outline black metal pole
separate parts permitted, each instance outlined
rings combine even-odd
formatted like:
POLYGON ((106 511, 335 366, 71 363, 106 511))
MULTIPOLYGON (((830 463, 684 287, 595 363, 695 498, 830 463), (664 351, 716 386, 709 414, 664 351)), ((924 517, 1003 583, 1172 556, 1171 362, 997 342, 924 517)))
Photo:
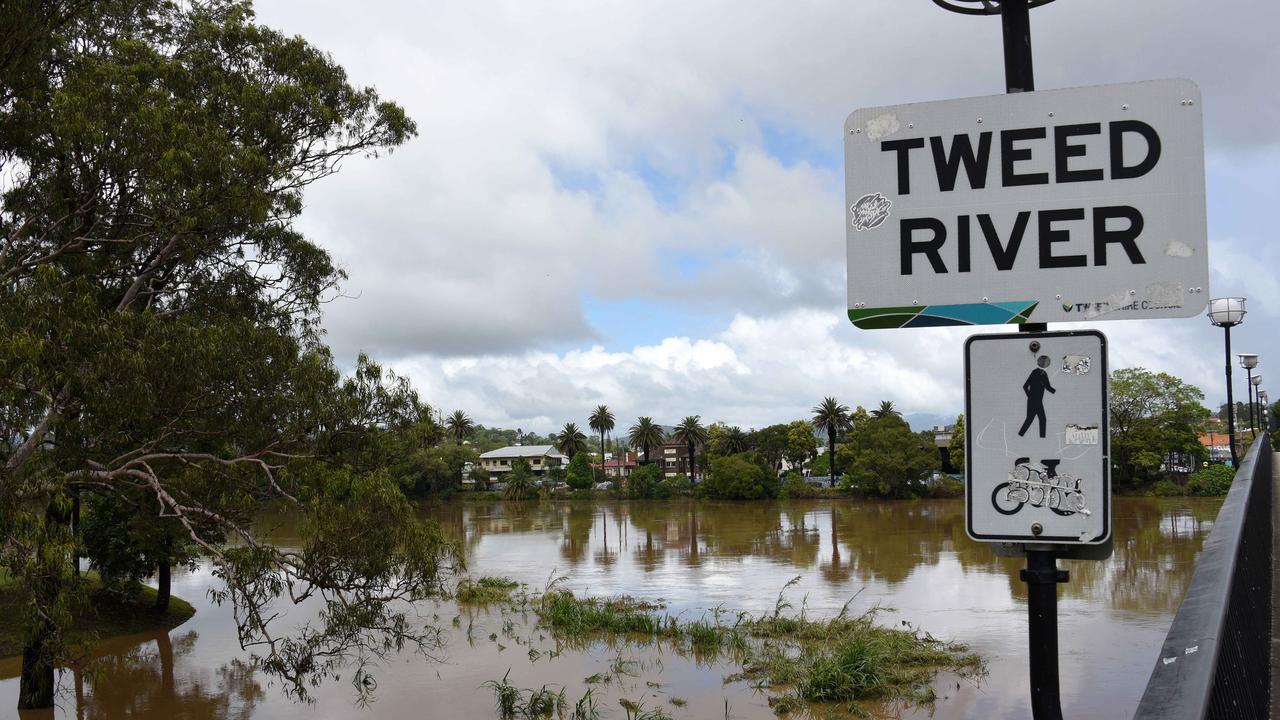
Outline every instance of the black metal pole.
MULTIPOLYGON (((1028 584, 1029 677, 1033 720, 1062 720, 1059 680, 1057 619, 1057 584, 1067 581, 1067 572, 1057 570, 1055 553, 1045 550, 1027 550, 1027 568, 1021 572, 1021 579, 1028 584)), ((1003 34, 1004 61, 1007 94, 1034 91, 1028 0, 1003 0, 1000 4, 1003 34)), ((1020 332, 1045 332, 1048 326, 1042 323, 1019 325, 1020 332)))
POLYGON ((1003 0, 1000 5, 1003 33, 1004 60, 1006 81, 1006 89, 1008 93, 1028 92, 1034 90, 1033 69, 1030 37, 1029 8, 1029 0, 1003 0))
POLYGON ((1255 427, 1255 421, 1254 398, 1252 378, 1252 368, 1246 368, 1247 374, 1247 388, 1248 398, 1249 420, 1249 427, 1251 434, 1256 432, 1255 427))
POLYGON ((1027 550, 1027 568, 1020 573, 1022 580, 1028 584, 1030 675, 1032 712, 1034 720, 1062 720, 1059 683, 1057 621, 1057 585, 1068 581, 1068 573, 1057 568, 1053 551, 1039 551, 1027 550))
POLYGON ((1230 450, 1233 468, 1238 468, 1239 464, 1237 455, 1235 435, 1234 402, 1232 388, 1232 362, 1230 334, 1230 325, 1224 325, 1225 341, 1227 408, 1230 450))

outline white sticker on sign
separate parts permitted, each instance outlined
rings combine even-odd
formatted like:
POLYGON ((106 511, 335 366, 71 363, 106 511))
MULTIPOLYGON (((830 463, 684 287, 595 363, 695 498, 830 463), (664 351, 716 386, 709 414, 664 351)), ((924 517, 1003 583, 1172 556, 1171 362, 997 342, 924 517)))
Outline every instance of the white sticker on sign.
POLYGON ((1065 431, 1065 443, 1068 445, 1098 445, 1100 435, 1098 426, 1090 426, 1068 425, 1065 431))

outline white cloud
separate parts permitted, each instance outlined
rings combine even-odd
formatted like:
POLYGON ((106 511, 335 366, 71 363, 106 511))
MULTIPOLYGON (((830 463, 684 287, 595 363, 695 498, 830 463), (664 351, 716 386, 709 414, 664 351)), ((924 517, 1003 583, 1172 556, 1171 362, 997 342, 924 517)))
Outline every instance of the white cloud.
MULTIPOLYGON (((859 333, 843 322, 844 252, 841 172, 767 154, 766 128, 779 128, 817 147, 837 147, 842 120, 855 107, 999 92, 1003 85, 998 19, 954 16, 927 2, 640 2, 389 1, 354 4, 337 0, 258 0, 261 21, 304 36, 333 54, 357 83, 374 85, 418 122, 421 135, 386 159, 351 161, 341 174, 310 189, 301 228, 333 253, 350 274, 348 298, 327 306, 329 339, 344 362, 363 348, 410 371, 435 403, 466 408, 482 420, 549 429, 599 401, 668 419, 693 412, 750 426, 797 415, 828 393, 863 405, 891 398, 906 409, 945 414, 959 411, 960 330, 859 333), (585 295, 611 300, 657 299, 735 320, 711 338, 673 337, 625 352, 605 352, 582 307, 585 295), (709 260, 693 280, 670 270, 676 251, 709 260), (643 179, 652 173, 667 178, 657 197, 643 179)), ((1047 88, 1182 75, 1198 80, 1204 92, 1208 148, 1225 163, 1280 138, 1280 97, 1272 89, 1280 48, 1273 40, 1280 4, 1227 0, 1212 9, 1232 22, 1205 22, 1203 3, 1177 0, 1158 4, 1073 0, 1039 8, 1032 14, 1038 85, 1047 88)), ((1116 360, 1183 372, 1210 390, 1220 387, 1212 328, 1197 320, 1148 324, 1106 323, 1116 360)), ((1245 287, 1261 319, 1280 299, 1280 289, 1265 268, 1277 259, 1260 241, 1243 238, 1214 244, 1214 289, 1245 287)))

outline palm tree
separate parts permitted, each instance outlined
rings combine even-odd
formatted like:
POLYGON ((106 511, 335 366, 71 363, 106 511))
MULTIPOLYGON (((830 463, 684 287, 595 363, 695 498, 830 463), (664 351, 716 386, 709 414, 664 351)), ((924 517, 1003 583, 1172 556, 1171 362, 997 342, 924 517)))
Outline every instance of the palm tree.
POLYGON ((589 417, 589 425, 593 431, 599 433, 600 439, 600 450, 601 470, 603 471, 605 460, 605 436, 606 432, 611 432, 615 426, 615 421, 614 416, 609 410, 606 405, 601 404, 596 407, 589 417))
POLYGON ((649 448, 661 445, 665 439, 665 435, 660 425, 654 423, 651 417, 641 416, 629 430, 628 441, 631 446, 641 448, 643 452, 643 458, 644 464, 649 464, 649 448))
POLYGON ((813 416, 811 421, 814 427, 826 431, 828 438, 828 459, 831 487, 835 487, 837 475, 835 452, 834 446, 837 434, 841 431, 849 429, 852 424, 848 407, 841 404, 833 397, 825 397, 821 404, 812 408, 813 416))
POLYGON ((563 453, 572 461, 574 455, 586 448, 587 438, 573 422, 565 424, 560 433, 554 437, 555 445, 558 450, 563 453))
POLYGON ((744 452, 748 450, 750 445, 748 435, 738 426, 732 426, 727 430, 725 438, 725 446, 728 454, 734 454, 744 452))
POLYGON ((875 418, 880 419, 896 416, 900 417, 901 413, 896 409, 891 401, 882 401, 877 409, 871 411, 871 415, 875 418))
POLYGON ((672 438, 687 445, 688 457, 689 479, 693 480, 696 469, 694 462, 695 456, 695 446, 704 445, 709 437, 707 429, 700 424, 700 416, 694 415, 685 417, 675 428, 672 434, 672 438))
POLYGON ((474 422, 461 410, 456 410, 448 419, 446 423, 449 436, 453 438, 457 444, 461 445, 463 441, 471 435, 475 428, 474 422))

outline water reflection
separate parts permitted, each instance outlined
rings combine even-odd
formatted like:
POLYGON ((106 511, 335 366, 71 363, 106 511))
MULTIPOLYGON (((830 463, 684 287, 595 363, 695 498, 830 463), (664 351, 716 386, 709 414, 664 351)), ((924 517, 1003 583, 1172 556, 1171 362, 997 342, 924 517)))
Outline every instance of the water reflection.
MULTIPOLYGON (((461 504, 423 510, 465 545, 472 574, 510 575, 536 589, 558 574, 573 591, 600 595, 627 594, 666 601, 672 612, 702 614, 717 606, 761 612, 771 610, 779 590, 795 575, 802 578, 791 600, 817 614, 833 614, 852 597, 855 613, 877 605, 897 608, 884 621, 906 620, 943 638, 967 642, 991 661, 991 674, 981 689, 938 685, 944 700, 932 709, 906 711, 904 717, 1028 717, 1025 696, 1025 585, 1017 580, 1020 560, 995 558, 987 547, 967 539, 961 502, 875 503, 819 501, 764 503, 677 502, 461 504)), ((1115 554, 1108 562, 1066 562, 1072 581, 1060 587, 1064 710, 1077 717, 1121 717, 1132 711, 1218 508, 1214 500, 1120 498, 1114 502, 1115 554)), ((198 602, 215 581, 204 571, 175 579, 175 593, 198 603, 197 617, 174 634, 118 639, 101 645, 94 668, 62 672, 59 718, 310 718, 315 713, 286 699, 234 658, 241 657, 227 609, 198 602)), ((739 684, 723 684, 724 667, 651 649, 604 643, 573 650, 548 637, 540 660, 522 644, 511 648, 487 638, 506 621, 494 612, 449 606, 422 607, 420 615, 445 625, 457 614, 446 663, 433 665, 408 655, 382 667, 375 716, 411 716, 423 701, 446 701, 458 717, 492 717, 492 695, 479 686, 507 668, 525 685, 563 684, 571 696, 584 690, 579 681, 623 651, 666 667, 659 681, 690 702, 675 717, 719 716, 726 700, 739 718, 773 718, 762 696, 739 684)), ((319 689, 323 717, 362 716, 340 681, 319 689)), ((275 543, 287 546, 298 542, 288 517, 264 517, 258 523, 275 543)), ((14 707, 18 683, 0 680, 0 707, 14 707)))

